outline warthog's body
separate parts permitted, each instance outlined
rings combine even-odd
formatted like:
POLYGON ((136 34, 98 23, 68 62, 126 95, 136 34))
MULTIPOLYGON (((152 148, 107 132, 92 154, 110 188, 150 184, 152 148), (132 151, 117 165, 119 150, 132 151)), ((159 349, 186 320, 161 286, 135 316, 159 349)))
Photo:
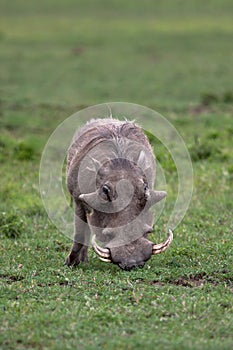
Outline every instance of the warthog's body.
POLYGON ((132 122, 109 119, 97 119, 88 123, 76 133, 68 152, 67 167, 67 186, 74 201, 75 223, 74 243, 66 261, 68 266, 87 260, 87 252, 91 231, 94 235, 93 247, 96 252, 103 260, 115 263, 124 269, 130 269, 144 264, 151 256, 165 250, 171 243, 172 235, 163 243, 156 245, 147 239, 148 234, 152 231, 153 217, 149 209, 154 204, 164 197, 167 193, 153 191, 155 176, 155 162, 152 150, 148 140, 139 126, 132 122), (103 247, 97 246, 95 238, 102 242, 103 247))

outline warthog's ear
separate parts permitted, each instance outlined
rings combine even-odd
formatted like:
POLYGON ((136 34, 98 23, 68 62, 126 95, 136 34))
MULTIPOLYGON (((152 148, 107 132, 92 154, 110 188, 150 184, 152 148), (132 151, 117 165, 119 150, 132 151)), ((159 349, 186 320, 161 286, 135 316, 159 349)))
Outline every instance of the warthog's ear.
POLYGON ((99 201, 97 190, 96 192, 94 192, 86 194, 82 194, 79 196, 79 200, 80 200, 91 207, 98 205, 98 201, 99 201))
POLYGON ((155 204, 161 200, 166 197, 167 193, 164 191, 151 191, 150 194, 150 198, 149 196, 148 202, 149 206, 151 206, 155 204))

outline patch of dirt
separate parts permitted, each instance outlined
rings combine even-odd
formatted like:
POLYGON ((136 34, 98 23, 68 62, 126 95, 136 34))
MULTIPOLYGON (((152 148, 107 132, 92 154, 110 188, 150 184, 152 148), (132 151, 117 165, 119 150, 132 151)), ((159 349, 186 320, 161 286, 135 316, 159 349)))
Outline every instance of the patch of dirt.
POLYGON ((180 277, 172 282, 171 282, 172 284, 180 286, 193 288, 194 287, 202 287, 206 282, 206 280, 202 278, 206 275, 204 274, 198 274, 196 275, 192 275, 189 277, 180 277))
POLYGON ((158 281, 154 280, 156 281, 151 281, 150 283, 151 285, 161 287, 165 285, 165 283, 158 281))
MULTIPOLYGON (((168 281, 167 284, 172 284, 173 285, 179 286, 192 288, 195 287, 199 287, 203 286, 206 282, 204 279, 200 278, 201 279, 196 278, 184 277, 179 277, 179 278, 172 281, 168 281)), ((161 282, 157 281, 151 281, 150 285, 161 287, 165 285, 166 285, 166 283, 161 282)))
POLYGON ((20 281, 24 279, 25 278, 21 276, 9 275, 11 276, 1 274, 0 277, 0 279, 4 279, 6 282, 7 283, 11 284, 11 283, 20 281))
POLYGON ((211 275, 207 275, 207 273, 205 272, 199 273, 194 275, 192 274, 188 276, 181 276, 178 278, 173 280, 169 280, 166 282, 162 282, 157 280, 151 281, 150 285, 158 286, 160 287, 165 285, 166 283, 169 284, 191 288, 198 287, 202 287, 204 284, 209 283, 216 286, 221 282, 225 282, 231 292, 233 289, 231 283, 231 279, 224 275, 228 273, 228 271, 226 270, 221 270, 223 271, 215 272, 211 275))
POLYGON ((85 50, 85 48, 81 46, 78 46, 74 47, 71 51, 72 54, 76 56, 78 56, 82 54, 85 50))
POLYGON ((212 107, 211 109, 209 106, 202 104, 199 105, 190 107, 189 109, 189 113, 192 115, 196 115, 208 113, 212 111, 212 107))
POLYGON ((233 293, 233 277, 229 270, 225 269, 222 269, 218 271, 212 271, 211 273, 207 274, 206 272, 202 272, 195 274, 191 274, 187 276, 181 276, 177 278, 172 279, 172 278, 168 279, 163 282, 159 280, 154 280, 150 281, 150 285, 157 287, 161 287, 160 288, 166 285, 171 285, 180 286, 186 288, 200 288, 204 286, 205 285, 211 285, 215 287, 219 285, 222 285, 232 293, 233 293))

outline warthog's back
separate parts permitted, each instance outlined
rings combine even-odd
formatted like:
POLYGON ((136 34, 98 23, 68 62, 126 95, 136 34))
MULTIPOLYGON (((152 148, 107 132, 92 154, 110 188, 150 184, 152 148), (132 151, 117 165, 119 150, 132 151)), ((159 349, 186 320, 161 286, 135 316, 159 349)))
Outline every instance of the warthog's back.
POLYGON ((92 120, 78 130, 74 136, 70 147, 68 151, 67 164, 67 185, 71 193, 74 183, 74 179, 77 175, 80 163, 85 156, 93 149, 102 143, 108 141, 114 143, 116 151, 116 158, 123 154, 127 157, 127 153, 132 152, 133 147, 135 149, 134 144, 138 144, 138 147, 146 148, 151 155, 151 159, 153 159, 152 150, 147 138, 140 127, 133 122, 129 121, 121 121, 109 118, 107 119, 100 119, 92 120), (123 140, 131 140, 132 145, 131 150, 123 140))
POLYGON ((151 150, 151 148, 147 138, 140 127, 133 122, 129 121, 121 121, 113 119, 107 118, 109 119, 100 119, 92 120, 84 126, 78 130, 73 139, 70 147, 68 152, 67 165, 67 172, 69 172, 69 169, 73 161, 75 160, 76 164, 85 156, 90 149, 94 147, 101 142, 108 140, 116 140, 122 138, 126 138, 141 144, 151 150))

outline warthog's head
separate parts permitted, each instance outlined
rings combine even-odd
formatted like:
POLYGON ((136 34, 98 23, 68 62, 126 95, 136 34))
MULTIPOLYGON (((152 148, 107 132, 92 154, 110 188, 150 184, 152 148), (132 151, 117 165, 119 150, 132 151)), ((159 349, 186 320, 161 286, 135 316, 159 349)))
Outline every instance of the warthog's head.
POLYGON ((92 227, 93 233, 93 237, 92 244, 95 251, 103 261, 111 262, 116 264, 123 269, 128 270, 137 267, 142 267, 147 260, 150 259, 153 254, 157 254, 167 249, 172 240, 172 232, 169 231, 170 235, 166 241, 160 244, 155 244, 148 239, 148 234, 152 232, 153 215, 149 210, 151 206, 165 197, 166 193, 152 190, 144 172, 136 163, 119 157, 106 162, 98 168, 96 180, 96 190, 93 192, 79 195, 79 199, 87 209, 88 215, 88 224, 92 227), (97 244, 96 239, 103 244, 97 244))

